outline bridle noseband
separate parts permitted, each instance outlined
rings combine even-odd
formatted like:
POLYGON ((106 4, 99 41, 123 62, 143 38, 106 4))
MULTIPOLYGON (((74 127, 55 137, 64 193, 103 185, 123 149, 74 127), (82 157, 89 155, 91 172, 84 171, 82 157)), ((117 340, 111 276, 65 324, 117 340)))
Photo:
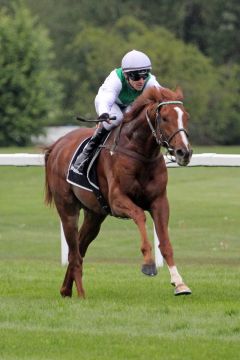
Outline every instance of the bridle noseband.
POLYGON ((178 104, 183 105, 183 101, 166 101, 159 103, 156 109, 155 124, 155 129, 153 126, 150 119, 148 114, 148 110, 146 110, 146 118, 149 126, 152 132, 152 134, 156 140, 157 144, 164 147, 169 151, 173 150, 170 144, 172 140, 178 133, 183 131, 186 135, 188 138, 188 134, 185 128, 182 128, 178 129, 172 134, 167 138, 164 135, 160 128, 160 124, 162 119, 160 115, 160 110, 161 106, 173 104, 178 104))

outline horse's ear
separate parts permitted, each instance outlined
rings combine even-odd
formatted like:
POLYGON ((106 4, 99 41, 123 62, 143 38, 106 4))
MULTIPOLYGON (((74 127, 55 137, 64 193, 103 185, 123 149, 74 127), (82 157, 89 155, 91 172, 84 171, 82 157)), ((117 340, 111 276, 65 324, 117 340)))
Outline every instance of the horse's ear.
POLYGON ((180 86, 177 86, 175 91, 176 95, 176 99, 180 101, 184 100, 183 99, 183 92, 180 86))

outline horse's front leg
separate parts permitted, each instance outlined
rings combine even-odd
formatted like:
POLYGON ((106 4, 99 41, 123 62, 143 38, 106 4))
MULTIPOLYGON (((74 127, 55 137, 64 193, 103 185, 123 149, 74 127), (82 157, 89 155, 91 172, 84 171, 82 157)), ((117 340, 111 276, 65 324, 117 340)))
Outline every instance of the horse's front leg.
POLYGON ((153 255, 152 254, 152 246, 148 238, 146 228, 146 217, 144 211, 131 201, 126 195, 121 193, 120 190, 115 188, 115 189, 110 202, 113 213, 115 216, 124 217, 128 217, 134 220, 140 232, 141 238, 141 251, 143 255, 144 261, 142 267, 142 272, 147 275, 152 276, 157 274, 157 271, 153 255))
POLYGON ((169 237, 168 229, 169 213, 169 205, 167 197, 166 192, 160 197, 154 201, 151 207, 151 215, 153 219, 156 231, 159 241, 159 248, 163 257, 167 263, 171 278, 171 283, 175 288, 175 295, 187 294, 191 294, 191 290, 187 287, 178 271, 174 261, 173 250, 169 237))

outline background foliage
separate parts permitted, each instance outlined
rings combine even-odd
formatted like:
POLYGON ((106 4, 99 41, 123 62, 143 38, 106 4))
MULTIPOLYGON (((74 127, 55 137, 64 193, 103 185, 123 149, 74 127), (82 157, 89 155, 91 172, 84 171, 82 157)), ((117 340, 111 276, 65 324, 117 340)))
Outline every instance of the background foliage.
POLYGON ((56 80, 56 73, 50 69, 53 54, 51 51, 51 43, 45 31, 41 26, 37 25, 34 19, 26 8, 20 7, 11 15, 3 10, 0 13, 0 116, 1 120, 0 125, 0 145, 6 145, 15 144, 23 146, 29 143, 31 135, 39 133, 45 123, 46 118, 50 119, 54 117, 58 109, 58 102, 60 94, 60 86, 56 80))
MULTIPOLYGON (((152 58, 153 72, 163 86, 173 88, 177 85, 182 86, 185 96, 185 104, 191 115, 191 137, 193 142, 201 144, 240 144, 239 94, 240 92, 239 35, 240 5, 237 0, 224 1, 220 0, 206 1, 195 0, 171 1, 162 0, 157 2, 149 0, 147 4, 141 0, 137 2, 130 0, 120 2, 115 0, 91 1, 83 0, 77 1, 57 0, 36 2, 32 0, 18 1, 0 0, 0 6, 8 8, 15 18, 19 12, 12 12, 12 3, 27 7, 35 19, 32 23, 33 29, 46 27, 50 35, 45 32, 46 42, 52 41, 56 57, 49 57, 46 52, 42 56, 46 61, 48 75, 56 73, 63 88, 63 96, 61 104, 61 115, 57 116, 46 107, 46 121, 49 125, 73 123, 75 114, 80 113, 84 116, 95 117, 93 102, 98 88, 104 79, 113 68, 120 66, 122 56, 128 51, 134 48, 144 51, 152 58)), ((57 110, 56 93, 48 93, 47 100, 53 104, 51 110, 57 110)), ((35 43, 42 50, 41 42, 36 39, 35 43)), ((36 122, 29 113, 29 123, 36 122)), ((53 88, 59 90, 59 83, 53 88)), ((39 120, 40 127, 44 124, 39 120)))

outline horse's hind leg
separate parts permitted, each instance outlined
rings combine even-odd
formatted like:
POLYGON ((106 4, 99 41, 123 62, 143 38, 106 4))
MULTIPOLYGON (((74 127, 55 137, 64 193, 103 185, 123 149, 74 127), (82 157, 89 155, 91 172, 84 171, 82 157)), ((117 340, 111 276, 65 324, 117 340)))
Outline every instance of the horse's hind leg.
POLYGON ((78 235, 77 230, 74 230, 74 232, 75 242, 69 243, 69 241, 67 240, 68 236, 68 231, 64 225, 63 226, 65 235, 69 248, 69 252, 68 259, 69 262, 68 266, 62 286, 60 292, 63 297, 68 296, 72 297, 72 290, 73 282, 75 281, 78 296, 81 297, 85 297, 85 294, 82 283, 82 258, 79 252, 77 239, 78 235))
POLYGON ((55 198, 55 202, 59 215, 61 219, 66 240, 69 248, 68 259, 69 262, 65 276, 60 292, 63 297, 67 296, 71 297, 72 293, 72 287, 75 280, 77 291, 79 297, 84 297, 84 291, 82 283, 82 258, 79 252, 78 241, 78 223, 80 207, 79 202, 74 198, 75 197, 68 192, 68 201, 62 197, 55 198))
POLYGON ((79 210, 75 215, 69 216, 61 216, 65 237, 68 244, 69 251, 68 258, 69 263, 62 286, 60 292, 63 297, 72 295, 72 290, 73 282, 75 281, 77 292, 79 297, 84 297, 85 295, 82 283, 82 258, 79 252, 78 243, 78 220, 79 210))
POLYGON ((79 250, 82 257, 84 257, 86 253, 88 247, 91 242, 95 239, 98 234, 100 230, 101 225, 104 220, 106 216, 107 215, 99 215, 90 211, 86 210, 84 210, 84 220, 79 232, 79 250))
POLYGON ((69 263, 63 283, 62 287, 60 292, 62 296, 72 296, 72 291, 73 281, 75 281, 79 298, 85 296, 84 290, 82 284, 82 266, 83 258, 91 241, 93 241, 99 232, 102 223, 106 216, 104 215, 98 215, 89 211, 84 210, 84 219, 82 225, 78 233, 78 221, 79 209, 75 216, 71 216, 67 221, 62 217, 63 226, 66 239, 68 243, 69 249, 69 263))

